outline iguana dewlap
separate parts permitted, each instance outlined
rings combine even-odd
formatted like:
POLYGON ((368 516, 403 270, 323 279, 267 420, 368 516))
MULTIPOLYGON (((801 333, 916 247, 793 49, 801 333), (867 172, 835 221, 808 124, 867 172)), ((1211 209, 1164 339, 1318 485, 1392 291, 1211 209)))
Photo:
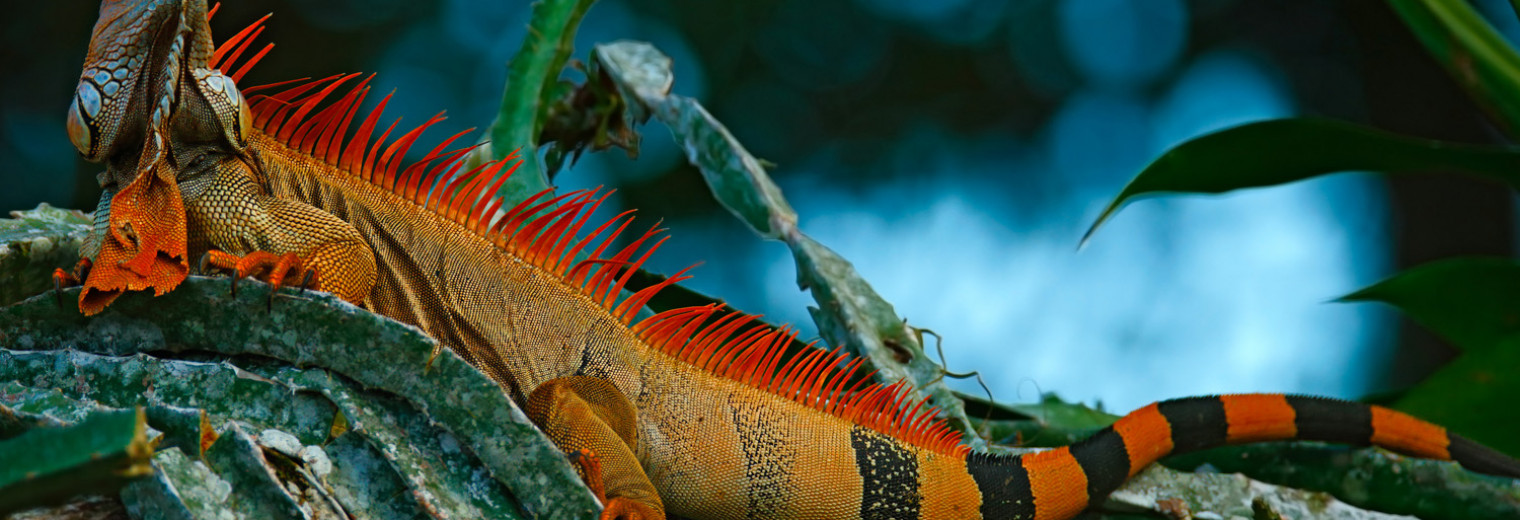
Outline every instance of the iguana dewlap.
MULTIPOLYGON (((632 222, 626 213, 604 222, 591 216, 605 196, 594 192, 544 193, 508 209, 493 195, 515 166, 513 157, 462 172, 464 150, 447 150, 451 138, 419 162, 401 167, 407 147, 440 116, 391 140, 397 124, 380 121, 385 102, 366 115, 357 110, 371 89, 357 73, 239 90, 234 84, 269 48, 242 61, 263 20, 210 51, 204 0, 164 1, 130 4, 105 2, 69 117, 70 138, 87 158, 107 162, 101 227, 85 254, 96 265, 84 283, 98 291, 171 290, 188 259, 206 255, 212 265, 293 283, 313 271, 317 287, 427 332, 501 384, 555 443, 574 459, 593 489, 607 498, 606 518, 659 518, 668 512, 695 519, 756 518, 842 519, 1072 518, 1163 455, 1237 443, 1297 438, 1382 446, 1405 454, 1459 462, 1473 471, 1520 478, 1520 463, 1435 426, 1385 408, 1323 398, 1262 394, 1188 398, 1147 405, 1077 445, 1019 457, 972 453, 924 403, 909 401, 906 386, 870 384, 855 358, 815 349, 785 357, 795 331, 757 326, 753 318, 708 307, 674 309, 640 320, 633 316, 664 284, 623 295, 629 276, 659 244, 659 230, 645 231, 623 249, 610 247, 632 222)), ((80 300, 83 311, 96 312, 110 301, 80 300)))

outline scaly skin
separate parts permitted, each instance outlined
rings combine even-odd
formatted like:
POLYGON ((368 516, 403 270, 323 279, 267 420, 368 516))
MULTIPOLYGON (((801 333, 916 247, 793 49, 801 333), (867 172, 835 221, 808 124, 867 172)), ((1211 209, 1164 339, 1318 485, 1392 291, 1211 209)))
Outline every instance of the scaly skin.
MULTIPOLYGON (((240 270, 289 269, 289 280, 311 269, 317 287, 425 331, 501 384, 553 441, 575 460, 588 484, 608 500, 604 518, 661 518, 668 512, 691 518, 861 519, 1072 518, 1161 456, 1233 443, 1299 438, 1378 445, 1417 456, 1455 460, 1474 470, 1520 478, 1520 463, 1396 411, 1341 401, 1272 394, 1180 399, 1144 407, 1080 444, 1019 458, 969 453, 932 414, 901 402, 900 386, 859 386, 848 357, 814 351, 782 361, 786 331, 744 329, 744 319, 717 319, 715 308, 677 309, 636 323, 629 317, 653 290, 619 299, 621 268, 637 267, 638 244, 612 255, 581 248, 580 232, 595 204, 588 192, 557 199, 564 210, 533 218, 543 207, 523 205, 499 217, 489 195, 509 171, 499 162, 453 177, 459 155, 423 162, 419 168, 395 171, 400 154, 369 144, 372 119, 353 117, 366 82, 335 103, 325 96, 353 76, 310 82, 250 103, 215 69, 237 58, 211 57, 193 44, 183 60, 167 51, 129 71, 188 81, 166 117, 129 118, 116 104, 163 98, 162 92, 106 101, 115 122, 69 114, 110 131, 71 132, 85 156, 107 161, 109 174, 137 194, 124 206, 124 189, 109 201, 111 221, 148 222, 140 200, 181 203, 183 235, 174 236, 172 207, 167 222, 115 247, 128 254, 159 250, 142 244, 183 242, 188 256, 208 255, 213 265, 240 270), (365 119, 352 138, 346 129, 351 119, 365 119), (577 262, 583 251, 597 261, 577 262)), ((180 27, 187 43, 210 37, 204 21, 181 23, 205 12, 203 0, 188 0, 173 17, 144 7, 139 18, 164 27, 180 27)), ((140 42, 150 31, 102 30, 98 26, 86 70, 115 44, 140 42)), ((103 245, 90 278, 105 269, 117 276, 132 256, 109 256, 103 245)), ((164 287, 157 281, 126 290, 164 287)))

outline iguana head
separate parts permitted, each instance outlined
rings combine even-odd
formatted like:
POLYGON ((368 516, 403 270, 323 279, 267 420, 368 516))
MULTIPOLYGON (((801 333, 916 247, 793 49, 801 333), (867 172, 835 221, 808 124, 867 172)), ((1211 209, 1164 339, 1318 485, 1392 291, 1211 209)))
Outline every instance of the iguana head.
POLYGON ((86 159, 107 165, 99 180, 103 189, 112 194, 109 223, 80 297, 80 310, 90 315, 101 310, 123 292, 153 289, 157 295, 173 289, 188 273, 185 215, 179 179, 194 172, 191 162, 205 159, 207 148, 242 156, 252 121, 245 101, 231 79, 208 66, 214 54, 205 0, 172 0, 134 1, 108 0, 102 3, 78 86, 67 113, 69 139, 86 159))

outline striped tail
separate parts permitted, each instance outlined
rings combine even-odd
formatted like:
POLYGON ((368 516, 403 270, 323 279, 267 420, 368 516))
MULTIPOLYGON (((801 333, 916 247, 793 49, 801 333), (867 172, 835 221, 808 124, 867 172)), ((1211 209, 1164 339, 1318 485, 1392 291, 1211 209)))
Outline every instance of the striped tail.
POLYGON ((1186 398, 1157 402, 1135 411, 1078 444, 1015 458, 976 453, 967 456, 967 467, 982 495, 981 518, 988 519, 1064 520, 1077 515, 1091 503, 1102 499, 1139 471, 1161 457, 1232 444, 1295 439, 1378 446, 1404 454, 1424 458, 1455 461, 1471 471, 1520 479, 1520 461, 1447 431, 1441 427, 1386 408, 1328 398, 1269 394, 1245 394, 1186 398))

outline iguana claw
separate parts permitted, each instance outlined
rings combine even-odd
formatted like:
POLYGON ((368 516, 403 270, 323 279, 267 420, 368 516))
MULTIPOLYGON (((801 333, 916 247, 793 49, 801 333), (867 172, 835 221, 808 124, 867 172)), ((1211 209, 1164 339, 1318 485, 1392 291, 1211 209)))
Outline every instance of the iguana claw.
POLYGON ((67 271, 62 268, 56 268, 52 276, 54 282, 55 296, 60 308, 65 307, 66 304, 63 298, 62 291, 65 287, 71 287, 80 285, 88 273, 92 264, 88 258, 81 258, 75 265, 71 271, 67 271))
POLYGON ((300 288, 302 292, 313 283, 316 278, 315 270, 303 268, 303 263, 300 257, 293 253, 276 254, 264 251, 255 251, 241 257, 218 250, 210 250, 202 258, 202 271, 208 265, 222 269, 232 271, 232 285, 231 294, 235 297, 237 293, 237 284, 240 279, 251 276, 272 285, 267 308, 272 309, 273 296, 285 285, 287 279, 297 273, 301 273, 300 288))
POLYGON ((578 467, 584 477, 584 481, 587 486, 604 506, 600 520, 660 520, 666 518, 663 514, 650 508, 645 504, 627 497, 618 496, 609 498, 605 495, 605 489, 600 458, 591 450, 583 448, 567 453, 569 460, 578 467))
POLYGON ((605 490, 602 475, 600 458, 591 450, 583 448, 567 453, 569 460, 581 470, 586 485, 598 499, 605 501, 605 490))
POLYGON ((302 280, 299 286, 298 295, 303 295, 306 290, 311 287, 315 280, 316 271, 313 269, 306 269, 302 278, 302 280))

